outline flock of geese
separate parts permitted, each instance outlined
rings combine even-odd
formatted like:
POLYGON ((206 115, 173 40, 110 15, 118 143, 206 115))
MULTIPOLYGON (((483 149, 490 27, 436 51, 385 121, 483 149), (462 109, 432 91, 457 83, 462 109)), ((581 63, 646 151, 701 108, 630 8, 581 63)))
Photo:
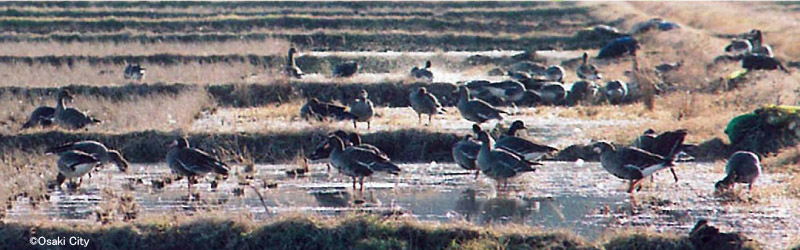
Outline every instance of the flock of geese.
MULTIPOLYGON (((475 171, 475 179, 482 173, 497 182, 497 189, 506 188, 508 180, 526 172, 534 172, 545 156, 554 154, 558 149, 519 136, 518 132, 527 128, 521 120, 514 121, 507 132, 496 138, 479 125, 492 120, 502 121, 509 113, 490 104, 494 99, 513 104, 531 97, 544 104, 564 104, 568 99, 572 103, 593 100, 599 96, 611 103, 622 102, 628 93, 627 86, 623 81, 610 81, 601 89, 594 82, 603 78, 596 66, 588 62, 588 54, 584 52, 575 71, 580 80, 568 90, 561 84, 565 74, 564 68, 557 65, 547 67, 531 62, 522 62, 512 65, 506 73, 510 80, 493 82, 479 80, 468 82, 457 87, 459 99, 455 106, 463 119, 474 123, 472 132, 452 146, 452 156, 455 163, 463 169, 475 171)), ((602 167, 615 177, 629 181, 628 193, 633 192, 643 179, 665 169, 670 169, 677 183, 678 178, 672 167, 693 147, 683 143, 687 134, 685 130, 668 131, 660 134, 648 129, 632 146, 617 146, 608 142, 596 142, 591 147, 599 156, 602 167)), ((353 180, 353 190, 359 183, 362 191, 364 179, 379 171, 397 175, 403 170, 377 147, 362 142, 358 134, 335 130, 322 142, 308 158, 314 160, 328 158, 329 165, 353 180)), ((67 180, 80 179, 100 165, 113 163, 124 173, 129 165, 121 154, 95 141, 80 141, 50 148, 45 152, 58 155, 57 187, 67 180)), ((229 166, 212 155, 190 146, 186 138, 176 138, 165 156, 172 173, 187 177, 188 188, 191 197, 191 186, 198 178, 210 173, 229 175, 229 166)), ((361 121, 370 129, 375 110, 366 90, 361 90, 356 100, 349 107, 312 98, 300 109, 301 116, 307 119, 328 120, 351 120, 355 129, 361 121)), ((57 125, 67 129, 80 129, 100 121, 79 110, 67 106, 67 101, 74 100, 70 91, 64 89, 58 92, 56 107, 38 107, 22 127, 57 125)), ((717 190, 727 189, 738 183, 753 184, 761 172, 759 157, 751 152, 741 151, 733 154, 726 165, 726 177, 715 184, 717 190)), ((753 58, 763 61, 775 60, 772 56, 772 49, 762 41, 763 37, 759 30, 753 30, 751 39, 735 39, 724 49, 743 59, 743 66, 752 64, 753 58)), ((408 97, 411 108, 418 114, 418 122, 422 123, 423 114, 428 116, 428 125, 432 124, 434 116, 447 112, 436 97, 423 86, 411 91, 408 97)), ((637 43, 631 36, 613 39, 599 54, 598 58, 628 55, 633 55, 635 71, 637 43)), ((304 74, 295 61, 296 49, 290 47, 284 73, 291 78, 302 78, 304 74)), ((332 72, 335 77, 347 77, 356 74, 359 65, 350 61, 336 66, 332 72)), ((415 67, 409 72, 412 78, 432 80, 431 62, 427 61, 424 67, 415 67)), ((125 79, 142 79, 146 68, 132 63, 124 69, 125 79)), ((770 69, 763 65, 749 69, 770 69)), ((658 65, 666 70, 672 65, 658 65)), ((784 67, 779 62, 775 69, 784 67)))

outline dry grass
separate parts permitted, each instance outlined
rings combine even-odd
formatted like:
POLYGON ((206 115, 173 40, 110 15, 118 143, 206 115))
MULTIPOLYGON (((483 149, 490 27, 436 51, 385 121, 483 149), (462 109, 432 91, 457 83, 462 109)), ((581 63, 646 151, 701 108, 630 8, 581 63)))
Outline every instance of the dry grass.
MULTIPOLYGON (((32 66, 25 64, 11 64, 0 68, 0 74, 4 79, 0 86, 56 87, 74 84, 96 86, 107 86, 122 85, 135 82, 123 79, 122 74, 125 65, 99 65, 77 64, 72 67, 56 67, 48 65, 37 64, 32 66)), ((274 73, 248 63, 235 63, 222 63, 208 64, 192 63, 169 66, 144 65, 147 69, 144 82, 161 82, 172 83, 179 82, 192 83, 204 85, 211 84, 246 82, 251 74, 268 75, 274 73)))
MULTIPOLYGON (((151 130, 167 131, 177 129, 188 129, 202 110, 210 108, 214 105, 212 100, 203 89, 182 91, 177 95, 165 94, 154 94, 142 96, 133 96, 120 100, 103 97, 76 95, 74 102, 67 105, 87 112, 92 116, 104 122, 99 124, 88 126, 87 131, 100 131, 108 133, 118 133, 134 131, 151 130)), ((0 97, 0 101, 6 108, 0 112, 0 117, 4 117, 7 122, 2 127, 2 132, 11 134, 20 132, 21 124, 26 121, 31 111, 40 105, 55 106, 55 97, 44 98, 37 100, 32 100, 27 97, 11 95, 0 97)), ((38 127, 27 131, 31 132, 42 131, 38 127)))
POLYGON ((113 43, 109 42, 75 42, 71 43, 49 42, 9 42, 0 47, 0 55, 9 56, 57 56, 72 55, 95 56, 120 55, 143 55, 166 54, 189 55, 215 55, 238 54, 275 55, 283 55, 289 48, 288 41, 269 39, 264 41, 238 41, 191 43, 170 42, 150 44, 145 44, 134 42, 113 43))
POLYGON ((0 157, 0 175, 4 176, 4 181, 0 183, 0 218, 5 217, 6 209, 11 209, 17 200, 28 199, 32 205, 36 205, 46 200, 48 196, 46 188, 47 180, 54 180, 57 171, 54 165, 52 166, 44 162, 47 158, 40 154, 34 154, 16 150, 4 152, 0 157))
POLYGON ((783 7, 772 2, 744 3, 722 2, 665 3, 649 3, 640 2, 631 4, 641 10, 697 28, 721 34, 735 34, 748 32, 752 29, 761 29, 765 34, 765 43, 772 45, 776 54, 795 58, 800 56, 800 49, 797 45, 800 41, 800 32, 796 28, 800 23, 800 13, 781 10, 783 7))

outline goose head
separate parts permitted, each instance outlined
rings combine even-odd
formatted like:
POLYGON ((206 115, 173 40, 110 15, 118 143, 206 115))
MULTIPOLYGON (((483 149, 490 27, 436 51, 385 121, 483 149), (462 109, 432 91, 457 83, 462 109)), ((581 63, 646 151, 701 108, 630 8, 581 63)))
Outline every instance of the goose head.
POLYGON ((482 130, 482 128, 477 124, 473 124, 472 128, 473 134, 474 132, 477 136, 482 130))
POLYGON ((425 65, 425 69, 427 69, 431 68, 432 64, 431 61, 426 61, 425 65))
POLYGON ((344 143, 342 140, 342 139, 335 135, 332 135, 328 137, 328 144, 333 152, 337 151, 341 151, 344 150, 344 143))
POLYGON ((604 141, 600 141, 593 144, 592 149, 595 153, 602 154, 606 152, 613 152, 615 151, 615 147, 609 143, 604 141))
POLYGON ((169 146, 171 148, 187 148, 189 145, 188 141, 184 136, 173 141, 169 146))
POLYGON ((363 100, 367 100, 368 98, 368 92, 366 90, 362 89, 359 94, 359 97, 363 99, 363 100))
POLYGON ((458 88, 459 96, 465 101, 470 99, 470 93, 469 89, 465 86, 459 86, 458 88))
POLYGON ((72 102, 73 100, 73 96, 72 94, 69 90, 65 89, 64 89, 59 92, 57 97, 59 100, 60 101, 67 101, 72 102))
POLYGON ((515 134, 513 133, 521 129, 528 129, 528 128, 524 123, 522 120, 517 120, 513 122, 509 128, 509 134, 515 134))

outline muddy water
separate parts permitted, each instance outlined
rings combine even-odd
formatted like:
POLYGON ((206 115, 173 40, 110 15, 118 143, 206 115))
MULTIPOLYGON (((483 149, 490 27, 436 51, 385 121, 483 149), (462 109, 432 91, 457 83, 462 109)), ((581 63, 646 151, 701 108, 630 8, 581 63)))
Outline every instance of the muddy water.
POLYGON ((94 211, 109 201, 109 193, 131 193, 135 198, 139 214, 154 214, 166 212, 194 213, 199 210, 221 210, 252 214, 255 219, 262 219, 282 213, 305 213, 326 216, 339 216, 352 213, 400 214, 425 221, 442 222, 467 221, 481 225, 515 223, 543 229, 567 229, 592 240, 614 230, 640 228, 685 234, 699 218, 706 218, 725 231, 740 231, 769 245, 770 250, 785 248, 800 231, 799 210, 800 200, 776 197, 767 190, 784 190, 787 176, 767 174, 761 178, 754 193, 742 192, 738 195, 749 202, 738 201, 712 195, 714 182, 722 177, 721 165, 690 163, 679 165, 677 172, 681 180, 676 184, 668 172, 660 173, 639 192, 631 196, 624 192, 626 184, 605 172, 597 163, 548 162, 536 172, 524 175, 511 182, 506 191, 496 192, 493 181, 482 176, 475 180, 473 175, 451 164, 415 164, 401 165, 405 173, 398 176, 378 175, 368 180, 363 193, 352 190, 350 180, 332 170, 329 174, 323 164, 313 164, 309 175, 298 177, 288 176, 284 171, 296 167, 288 165, 257 165, 252 183, 263 195, 267 210, 251 187, 239 185, 235 174, 212 191, 209 177, 192 187, 201 195, 199 200, 187 201, 186 180, 175 181, 162 188, 155 187, 153 183, 169 174, 166 165, 133 165, 129 174, 118 173, 109 168, 98 171, 75 191, 54 191, 50 201, 34 209, 22 199, 9 213, 9 220, 24 220, 34 215, 54 220, 95 221, 94 211), (265 183, 278 184, 274 187, 264 187, 265 183), (240 190, 245 190, 242 196, 234 194, 240 190))

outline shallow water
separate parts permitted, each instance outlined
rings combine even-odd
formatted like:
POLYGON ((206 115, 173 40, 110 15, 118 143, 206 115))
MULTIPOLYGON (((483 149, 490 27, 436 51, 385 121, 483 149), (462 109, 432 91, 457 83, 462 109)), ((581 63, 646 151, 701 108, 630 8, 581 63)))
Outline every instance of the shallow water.
MULTIPOLYGON (((591 240, 617 229, 643 228, 686 234, 698 219, 705 218, 724 231, 741 231, 753 238, 768 242, 770 249, 782 249, 793 243, 792 237, 800 232, 799 200, 781 198, 765 192, 742 192, 738 195, 751 202, 732 201, 712 195, 714 182, 722 177, 721 165, 691 163, 681 164, 676 168, 681 181, 675 183, 668 172, 659 173, 654 180, 632 196, 624 192, 626 183, 608 174, 597 163, 547 162, 535 172, 523 175, 509 183, 508 191, 495 192, 494 181, 481 176, 477 181, 473 175, 451 164, 401 164, 404 171, 400 176, 377 175, 367 181, 363 193, 352 190, 350 180, 332 170, 329 174, 323 164, 311 164, 311 174, 303 177, 288 177, 284 170, 296 168, 289 165, 257 165, 253 182, 264 197, 268 213, 251 187, 238 185, 237 174, 222 182, 214 191, 210 187, 211 176, 192 187, 200 194, 200 200, 187 201, 186 180, 176 181, 161 188, 154 187, 153 182, 170 174, 166 165, 132 165, 129 174, 118 173, 112 168, 102 169, 75 191, 53 191, 50 200, 34 209, 23 198, 8 214, 9 220, 24 220, 32 216, 41 216, 54 220, 95 220, 94 211, 108 201, 108 193, 131 193, 135 197, 139 214, 155 214, 169 211, 191 213, 199 210, 214 209, 252 214, 255 219, 263 219, 275 214, 300 212, 325 216, 337 216, 357 212, 385 214, 395 213, 425 221, 444 222, 467 221, 481 225, 515 223, 543 229, 567 229, 591 240), (278 187, 266 188, 263 183, 275 183, 278 187), (236 189, 244 190, 244 196, 234 195, 236 189)), ((757 190, 782 190, 787 185, 782 182, 787 176, 766 174, 758 181, 757 190)))

